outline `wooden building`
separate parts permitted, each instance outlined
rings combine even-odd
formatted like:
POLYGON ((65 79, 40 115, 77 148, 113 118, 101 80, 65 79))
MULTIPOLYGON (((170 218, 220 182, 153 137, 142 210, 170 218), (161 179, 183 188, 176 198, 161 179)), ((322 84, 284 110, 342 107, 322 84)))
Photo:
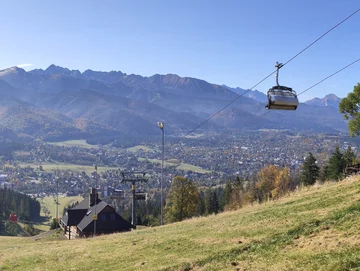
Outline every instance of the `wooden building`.
POLYGON ((92 188, 88 199, 85 199, 81 202, 66 212, 65 216, 61 218, 60 225, 64 231, 68 239, 72 239, 80 237, 85 237, 92 236, 94 232, 94 219, 96 219, 96 235, 128 231, 135 228, 132 224, 120 216, 113 207, 98 198, 94 188, 92 188))

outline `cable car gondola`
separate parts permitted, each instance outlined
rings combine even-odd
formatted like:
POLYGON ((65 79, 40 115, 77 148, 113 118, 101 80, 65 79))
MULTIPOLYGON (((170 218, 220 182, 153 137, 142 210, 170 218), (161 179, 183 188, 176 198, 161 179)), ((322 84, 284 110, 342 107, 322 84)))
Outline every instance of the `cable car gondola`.
POLYGON ((17 215, 15 214, 10 214, 9 217, 9 221, 13 223, 17 223, 18 221, 17 215))
POLYGON ((279 69, 284 65, 282 64, 277 62, 276 66, 275 67, 277 68, 276 75, 276 81, 277 85, 269 89, 267 93, 268 100, 268 104, 266 106, 267 109, 284 110, 296 110, 299 104, 299 103, 296 92, 291 88, 283 86, 280 86, 278 82, 279 73, 279 69))

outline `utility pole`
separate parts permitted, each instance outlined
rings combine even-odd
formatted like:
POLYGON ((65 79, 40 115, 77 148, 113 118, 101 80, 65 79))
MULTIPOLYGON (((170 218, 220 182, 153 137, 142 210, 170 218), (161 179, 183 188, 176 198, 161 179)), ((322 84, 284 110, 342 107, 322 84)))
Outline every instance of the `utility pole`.
POLYGON ((134 171, 130 172, 121 172, 122 178, 121 182, 130 182, 132 185, 132 224, 135 228, 136 230, 136 183, 139 182, 144 183, 142 182, 147 182, 147 179, 145 178, 146 172, 141 172, 134 171))

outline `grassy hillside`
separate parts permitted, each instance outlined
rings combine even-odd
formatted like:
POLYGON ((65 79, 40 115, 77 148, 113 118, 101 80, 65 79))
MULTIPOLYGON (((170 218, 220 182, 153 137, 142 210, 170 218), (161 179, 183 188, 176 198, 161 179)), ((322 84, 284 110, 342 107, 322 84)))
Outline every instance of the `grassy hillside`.
POLYGON ((161 227, 148 228, 132 232, 79 240, 44 240, 34 241, 30 239, 2 237, 0 241, 0 270, 168 270, 348 270, 360 268, 360 179, 357 178, 303 190, 280 200, 260 205, 249 206, 234 212, 228 212, 213 216, 194 219, 161 227))

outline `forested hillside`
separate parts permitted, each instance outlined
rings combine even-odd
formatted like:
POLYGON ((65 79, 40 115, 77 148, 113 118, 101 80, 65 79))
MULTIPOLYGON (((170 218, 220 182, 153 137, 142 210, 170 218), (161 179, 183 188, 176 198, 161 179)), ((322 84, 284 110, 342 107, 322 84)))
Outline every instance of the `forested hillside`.
POLYGON ((36 200, 24 194, 5 188, 0 188, 0 235, 13 235, 16 233, 12 231, 11 223, 8 220, 10 213, 16 214, 19 219, 27 221, 30 220, 38 219, 40 215, 40 203, 36 200))

